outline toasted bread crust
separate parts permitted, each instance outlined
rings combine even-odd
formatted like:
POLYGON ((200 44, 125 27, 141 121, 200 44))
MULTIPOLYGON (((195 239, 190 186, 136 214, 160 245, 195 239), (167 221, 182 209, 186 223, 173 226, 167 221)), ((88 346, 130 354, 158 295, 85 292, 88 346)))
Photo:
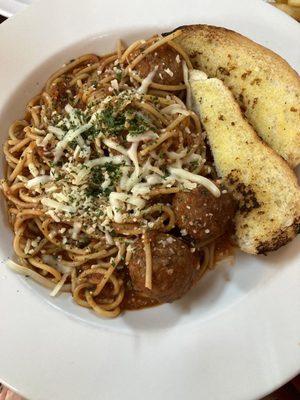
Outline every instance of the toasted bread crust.
POLYGON ((252 127, 247 122, 229 89, 217 78, 207 79, 204 74, 196 75, 194 72, 195 79, 191 80, 192 89, 199 111, 201 120, 206 130, 217 170, 229 189, 239 203, 239 210, 235 217, 236 239, 239 246, 243 251, 254 254, 263 253, 275 250, 282 246, 295 237, 299 229, 300 213, 300 191, 295 174, 284 160, 258 137, 252 127))
POLYGON ((225 28, 203 25, 192 25, 176 28, 183 32, 176 40, 188 54, 195 68, 202 70, 210 77, 216 77, 222 80, 232 92, 248 120, 262 139, 267 143, 293 167, 297 166, 300 162, 300 77, 289 65, 286 61, 272 51, 254 42, 240 34, 225 28))
POLYGON ((269 241, 263 242, 258 244, 257 247, 257 254, 264 254, 271 251, 275 251, 289 242, 299 233, 300 226, 299 222, 295 221, 292 226, 284 230, 280 230, 275 233, 273 238, 269 241))

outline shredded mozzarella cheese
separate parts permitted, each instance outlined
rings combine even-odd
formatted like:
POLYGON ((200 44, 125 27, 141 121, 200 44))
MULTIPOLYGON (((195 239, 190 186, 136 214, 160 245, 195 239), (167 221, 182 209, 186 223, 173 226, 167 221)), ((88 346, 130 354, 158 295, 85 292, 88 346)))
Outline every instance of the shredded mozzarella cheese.
POLYGON ((72 183, 76 185, 79 185, 84 179, 84 178, 90 174, 90 171, 93 167, 98 166, 104 165, 107 163, 111 163, 116 164, 127 163, 127 165, 129 161, 127 157, 121 156, 113 156, 109 157, 103 157, 95 159, 88 161, 84 164, 84 168, 80 169, 77 174, 72 183))
POLYGON ((134 142, 131 146, 127 153, 128 156, 133 163, 134 165, 134 171, 127 181, 126 186, 127 191, 129 191, 138 183, 140 171, 140 168, 138 160, 137 152, 138 146, 138 142, 134 142))
POLYGON ((72 238, 73 240, 77 240, 78 236, 79 231, 80 232, 82 225, 80 222, 76 222, 76 220, 73 225, 72 234, 72 238))
POLYGON ((148 131, 143 134, 137 135, 138 136, 134 135, 128 134, 126 138, 127 141, 132 143, 137 142, 141 142, 141 141, 145 142, 159 138, 159 136, 158 134, 151 131, 148 131))
POLYGON ((92 127, 92 124, 89 123, 82 126, 77 129, 68 131, 68 132, 64 137, 57 145, 54 151, 54 162, 56 163, 59 161, 63 154, 64 149, 67 147, 68 143, 72 141, 78 137, 79 135, 92 127))
POLYGON ((66 205, 49 198, 43 198, 41 201, 42 204, 50 208, 52 208, 59 211, 64 211, 70 213, 74 213, 76 212, 76 208, 72 206, 66 205))
POLYGON ((166 107, 161 110, 162 113, 171 115, 175 114, 190 115, 190 112, 186 109, 182 107, 181 107, 177 104, 172 104, 166 107))
POLYGON ((62 277, 61 279, 54 288, 51 292, 50 295, 51 297, 55 297, 59 292, 62 288, 64 284, 68 277, 69 277, 70 273, 65 273, 62 277))
POLYGON ((114 245, 115 243, 113 238, 107 230, 106 229, 105 234, 106 242, 110 245, 114 245))
POLYGON ((39 172, 35 165, 31 162, 29 162, 28 167, 29 170, 31 174, 35 177, 37 177, 39 174, 39 172))
POLYGON ((110 139, 104 139, 103 142, 107 147, 117 151, 125 156, 127 156, 127 150, 122 146, 118 144, 114 141, 110 139))
POLYGON ((26 187, 26 188, 30 189, 40 185, 43 184, 47 183, 47 182, 51 181, 51 177, 47 175, 42 175, 44 176, 38 176, 34 178, 27 181, 25 185, 26 187))
POLYGON ((53 134, 52 133, 48 133, 43 139, 40 143, 41 148, 42 147, 46 147, 50 141, 53 137, 53 134))
POLYGON ((185 61, 184 60, 182 64, 183 68, 183 74, 184 82, 186 86, 186 104, 188 109, 191 109, 192 107, 192 94, 190 85, 189 80, 189 71, 185 61))
POLYGON ((57 127, 51 126, 49 126, 48 129, 49 132, 53 134, 60 140, 62 140, 64 136, 64 134, 65 134, 63 130, 57 127))
POLYGON ((66 266, 64 265, 60 262, 54 256, 47 254, 43 254, 42 257, 43 262, 46 264, 50 265, 50 266, 55 268, 60 272, 64 274, 66 273, 70 273, 72 271, 72 267, 66 266))
POLYGON ((155 66, 154 70, 149 73, 143 80, 140 87, 137 89, 137 93, 140 94, 146 94, 148 90, 148 89, 152 82, 158 69, 158 66, 155 66))
POLYGON ((139 209, 141 209, 145 206, 146 202, 138 196, 128 195, 125 193, 111 192, 109 196, 109 200, 111 205, 114 216, 114 221, 118 223, 122 223, 124 217, 121 211, 123 207, 124 208, 122 203, 127 203, 135 206, 139 209))
POLYGON ((181 168, 179 168, 169 167, 169 171, 171 175, 171 176, 192 182, 197 183, 203 186, 211 192, 215 197, 219 197, 221 194, 219 188, 211 181, 207 178, 196 174, 194 174, 181 168))

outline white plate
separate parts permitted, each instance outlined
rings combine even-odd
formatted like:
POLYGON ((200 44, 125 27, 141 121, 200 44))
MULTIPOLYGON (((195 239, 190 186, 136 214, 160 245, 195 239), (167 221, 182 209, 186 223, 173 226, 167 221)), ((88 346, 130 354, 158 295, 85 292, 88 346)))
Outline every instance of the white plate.
POLYGON ((29 4, 33 1, 31 0, 0 0, 0 15, 2 15, 6 17, 10 17, 18 12, 22 10, 29 4))
MULTIPOLYGON (((300 364, 300 299, 299 238, 269 257, 254 257, 239 255, 235 266, 219 268, 206 276, 199 286, 181 301, 144 311, 127 313, 114 321, 96 318, 92 313, 73 304, 69 295, 50 300, 43 289, 9 271, 5 266, 5 259, 11 255, 11 237, 1 200, 2 217, 0 223, 1 240, 0 293, 0 380, 33 400, 122 399, 163 400, 167 399, 250 400, 260 398, 298 373, 300 364)), ((0 26, 0 52, 3 56, 0 65, 0 101, 1 143, 6 138, 8 125, 22 114, 26 101, 40 90, 47 77, 62 64, 72 58, 91 51, 101 53, 113 49, 116 38, 121 37, 128 41, 191 23, 209 23, 234 29, 271 48, 283 56, 296 68, 300 69, 300 56, 298 42, 300 29, 297 23, 271 6, 256 0, 185 1, 173 0, 132 1, 102 0, 51 0, 39 2, 0 26)))

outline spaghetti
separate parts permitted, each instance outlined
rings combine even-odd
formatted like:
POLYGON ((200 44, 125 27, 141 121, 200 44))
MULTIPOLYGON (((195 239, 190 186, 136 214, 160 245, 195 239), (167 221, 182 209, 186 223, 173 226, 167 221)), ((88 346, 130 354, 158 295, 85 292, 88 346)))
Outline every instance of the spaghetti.
MULTIPOLYGON (((140 40, 126 48, 119 42, 115 53, 100 57, 93 54, 83 55, 62 67, 49 78, 43 91, 28 103, 24 119, 13 122, 3 149, 7 162, 7 172, 1 186, 7 200, 9 217, 14 233, 14 249, 20 264, 11 261, 10 266, 17 272, 27 276, 50 289, 53 296, 61 291, 70 292, 78 305, 93 309, 99 316, 116 317, 125 306, 124 300, 130 279, 124 270, 134 255, 134 244, 138 237, 144 238, 147 271, 145 286, 151 290, 153 262, 147 231, 171 232, 175 227, 175 218, 169 197, 181 190, 190 190, 203 183, 214 195, 218 195, 218 189, 206 176, 209 171, 205 162, 205 147, 198 116, 185 106, 187 81, 164 84, 164 76, 172 78, 174 73, 168 64, 161 73, 155 65, 156 52, 164 46, 176 55, 175 67, 183 69, 182 76, 186 76, 186 71, 192 65, 185 52, 172 40, 181 33, 177 31, 167 37, 155 36, 146 41, 140 40), (153 68, 145 77, 138 70, 144 60, 153 56, 153 68), (156 74, 161 78, 154 82, 156 74)), ((201 275, 212 266, 214 257, 214 242, 199 249, 201 275)))

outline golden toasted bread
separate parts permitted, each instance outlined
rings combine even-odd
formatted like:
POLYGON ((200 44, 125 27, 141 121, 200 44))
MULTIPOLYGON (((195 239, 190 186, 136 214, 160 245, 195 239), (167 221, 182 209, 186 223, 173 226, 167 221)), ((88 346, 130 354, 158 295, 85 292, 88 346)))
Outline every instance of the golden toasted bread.
POLYGON ((210 77, 218 77, 229 87, 245 115, 260 137, 289 163, 293 168, 300 163, 300 79, 298 74, 290 67, 288 63, 275 53, 237 33, 223 28, 204 25, 193 25, 180 28, 183 32, 176 40, 189 55, 194 67, 203 71, 210 77))
POLYGON ((190 81, 195 103, 206 131, 213 155, 217 171, 240 204, 235 219, 237 245, 244 251, 252 254, 264 253, 277 249, 295 237, 300 225, 300 189, 297 183, 297 178, 286 162, 260 139, 244 117, 232 94, 222 81, 216 78, 208 79, 205 73, 195 70, 190 73, 190 81))

